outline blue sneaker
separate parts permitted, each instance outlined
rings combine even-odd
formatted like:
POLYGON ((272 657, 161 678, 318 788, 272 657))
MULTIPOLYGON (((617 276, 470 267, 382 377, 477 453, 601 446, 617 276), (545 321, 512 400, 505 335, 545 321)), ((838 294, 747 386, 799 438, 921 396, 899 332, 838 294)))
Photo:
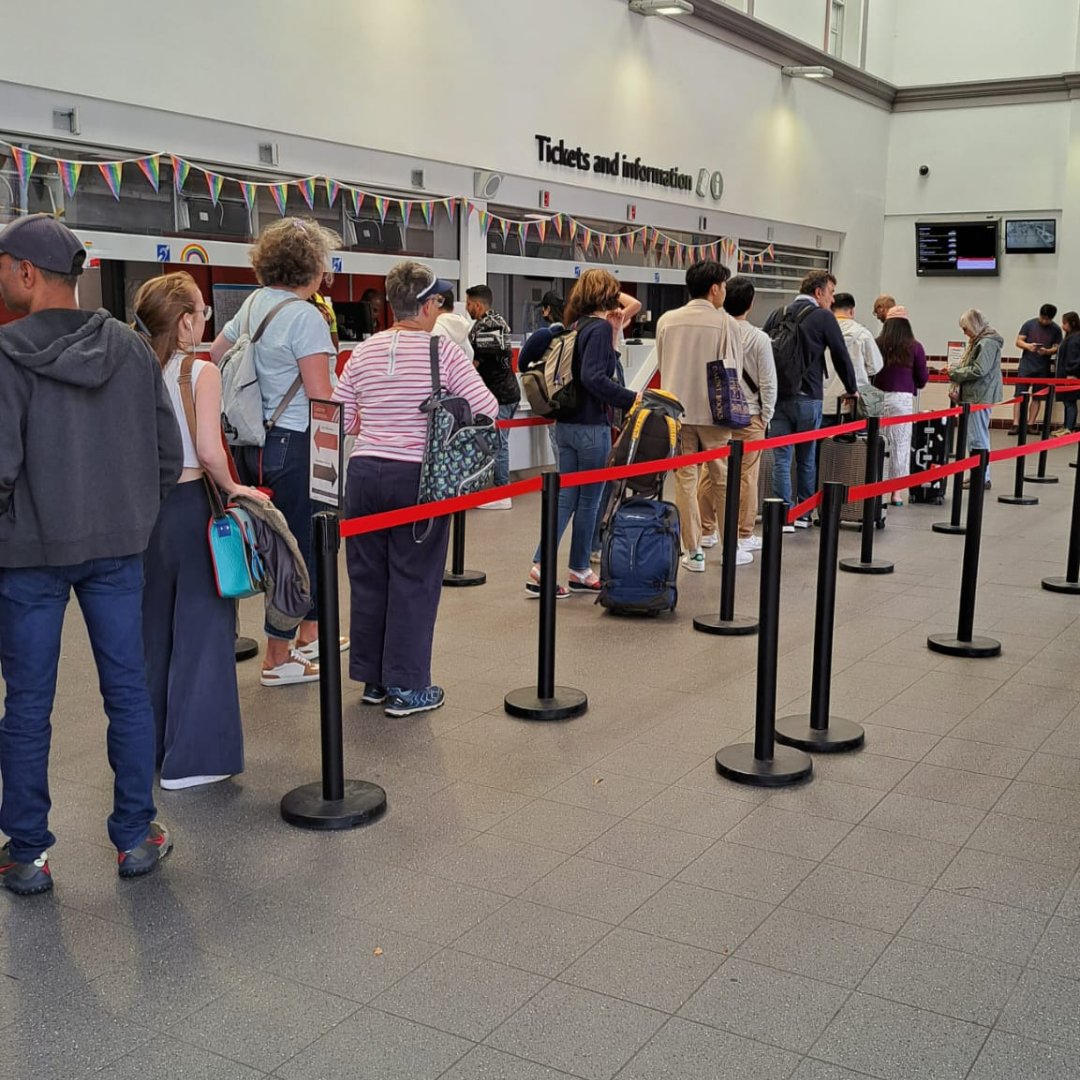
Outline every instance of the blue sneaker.
POLYGON ((445 696, 443 689, 437 686, 431 686, 415 690, 394 687, 388 688, 388 697, 384 713, 391 717, 403 717, 422 712, 438 709, 444 704, 445 696))
POLYGON ((387 700, 388 694, 387 688, 378 684, 370 683, 365 683, 365 688, 360 702, 365 705, 378 705, 382 704, 387 700))

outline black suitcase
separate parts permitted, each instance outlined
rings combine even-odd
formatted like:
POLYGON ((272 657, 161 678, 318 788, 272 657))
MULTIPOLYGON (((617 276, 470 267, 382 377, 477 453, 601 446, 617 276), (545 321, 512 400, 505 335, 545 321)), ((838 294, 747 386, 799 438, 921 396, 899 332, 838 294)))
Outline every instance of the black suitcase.
MULTIPOLYGON (((921 472, 947 463, 950 426, 947 417, 913 424, 910 460, 910 473, 921 472)), ((937 480, 912 487, 909 495, 911 503, 941 505, 946 498, 947 478, 938 478, 937 480)))

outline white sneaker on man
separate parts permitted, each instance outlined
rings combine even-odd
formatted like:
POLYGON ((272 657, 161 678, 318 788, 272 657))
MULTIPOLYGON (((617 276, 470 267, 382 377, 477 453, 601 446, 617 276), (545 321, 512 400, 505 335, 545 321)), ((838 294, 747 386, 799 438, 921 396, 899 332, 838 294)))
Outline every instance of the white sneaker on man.
POLYGON ((694 572, 704 572, 706 568, 705 561, 705 554, 699 549, 694 552, 683 555, 681 561, 683 566, 688 570, 694 572))
POLYGON ((509 498, 502 498, 479 505, 478 509, 493 510, 508 510, 512 509, 512 500, 509 498))
POLYGON ((702 537, 701 544, 701 548, 706 549, 715 547, 719 542, 719 537, 717 531, 714 531, 702 537))
POLYGON ((739 541, 739 545, 740 549, 750 552, 761 550, 763 543, 761 538, 752 533, 750 536, 739 541))
POLYGON ((754 559, 752 552, 740 546, 736 548, 736 565, 744 565, 753 563, 754 559))

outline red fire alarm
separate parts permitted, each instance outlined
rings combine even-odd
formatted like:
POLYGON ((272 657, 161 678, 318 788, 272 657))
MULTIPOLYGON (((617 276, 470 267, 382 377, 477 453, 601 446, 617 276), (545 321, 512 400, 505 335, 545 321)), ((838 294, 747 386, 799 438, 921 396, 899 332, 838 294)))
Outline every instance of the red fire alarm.
POLYGON ((637 213, 637 209, 636 204, 627 204, 627 220, 632 222, 636 221, 637 213))
POLYGON ((541 209, 549 209, 551 201, 550 191, 548 190, 541 189, 539 193, 539 205, 541 209))

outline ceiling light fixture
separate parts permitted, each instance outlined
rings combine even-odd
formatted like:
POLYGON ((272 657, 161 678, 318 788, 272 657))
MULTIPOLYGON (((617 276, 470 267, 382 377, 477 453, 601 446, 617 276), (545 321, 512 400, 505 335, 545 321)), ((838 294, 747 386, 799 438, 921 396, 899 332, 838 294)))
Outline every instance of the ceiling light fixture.
POLYGON ((646 16, 663 15, 676 16, 694 13, 694 7, 690 0, 629 0, 629 7, 631 11, 646 16))
POLYGON ((834 73, 831 68, 824 66, 783 66, 781 70, 782 75, 790 77, 814 79, 825 79, 832 78, 834 73))

